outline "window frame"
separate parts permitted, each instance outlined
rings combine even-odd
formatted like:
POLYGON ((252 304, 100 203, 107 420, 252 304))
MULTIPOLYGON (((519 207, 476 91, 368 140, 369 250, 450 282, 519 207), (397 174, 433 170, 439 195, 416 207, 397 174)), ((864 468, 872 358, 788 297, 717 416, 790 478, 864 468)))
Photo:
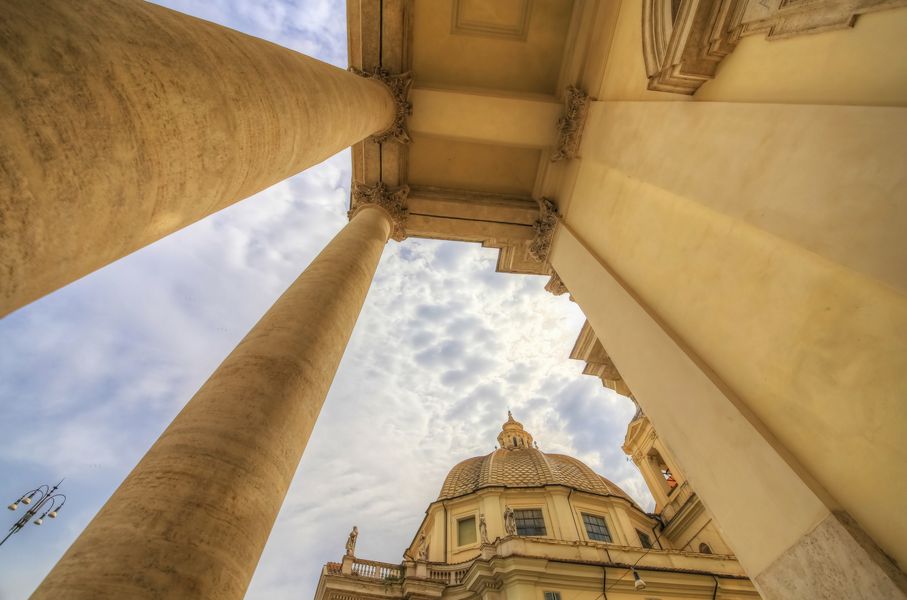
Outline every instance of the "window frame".
POLYGON ((513 511, 515 524, 517 529, 517 535, 521 537, 548 537, 548 524, 545 515, 545 509, 541 506, 526 506, 522 507, 511 507, 513 511), (531 512, 529 511, 537 512, 539 516, 534 518, 540 519, 541 523, 542 533, 520 533, 520 520, 517 515, 522 512, 531 512))
POLYGON ((635 528, 636 533, 642 547, 646 549, 654 549, 655 547, 654 543, 652 539, 649 534, 639 529, 635 528))
POLYGON ((543 591, 543 600, 561 600, 561 596, 559 591, 543 591))
POLYGON ((587 540, 589 541, 601 543, 614 543, 614 537, 612 534, 608 525, 608 521, 605 515, 583 512, 581 510, 580 515, 584 526, 584 530, 587 540), (591 524, 587 522, 587 517, 600 519, 604 528, 607 539, 599 539, 593 538, 589 530, 591 524))
POLYGON ((460 549, 478 545, 479 539, 477 513, 466 513, 460 515, 454 516, 454 529, 456 533, 455 540, 455 548, 460 549), (461 543, 460 534, 460 523, 468 520, 472 520, 474 528, 474 537, 473 541, 465 543, 461 543))

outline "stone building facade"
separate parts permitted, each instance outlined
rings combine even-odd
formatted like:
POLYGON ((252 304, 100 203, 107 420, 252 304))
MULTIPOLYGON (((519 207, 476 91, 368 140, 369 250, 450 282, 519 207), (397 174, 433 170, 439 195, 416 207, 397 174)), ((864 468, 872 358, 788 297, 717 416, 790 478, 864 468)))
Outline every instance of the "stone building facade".
MULTIPOLYGON (((741 599, 760 597, 679 471, 673 474, 680 483, 668 494, 673 504, 658 506, 653 514, 646 513, 625 491, 571 456, 541 452, 521 424, 509 415, 498 437, 499 448, 488 455, 470 458, 454 466, 445 479, 437 499, 431 503, 400 563, 386 563, 348 555, 323 567, 314 600, 343 600, 423 598, 502 600, 582 600, 630 598, 668 600, 684 598, 741 599)), ((637 416, 628 429, 628 439, 635 438, 644 417, 637 416)), ((651 425, 645 424, 647 440, 651 425)))

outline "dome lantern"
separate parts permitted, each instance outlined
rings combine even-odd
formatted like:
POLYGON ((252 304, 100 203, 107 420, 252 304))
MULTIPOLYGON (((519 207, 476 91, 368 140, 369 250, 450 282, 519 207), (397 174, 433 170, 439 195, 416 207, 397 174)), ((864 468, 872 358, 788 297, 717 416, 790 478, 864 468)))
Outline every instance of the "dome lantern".
POLYGON ((501 449, 510 450, 522 448, 533 448, 533 438, 531 434, 525 431, 522 424, 514 420, 511 411, 508 411, 508 420, 503 424, 502 429, 497 438, 499 445, 501 449))

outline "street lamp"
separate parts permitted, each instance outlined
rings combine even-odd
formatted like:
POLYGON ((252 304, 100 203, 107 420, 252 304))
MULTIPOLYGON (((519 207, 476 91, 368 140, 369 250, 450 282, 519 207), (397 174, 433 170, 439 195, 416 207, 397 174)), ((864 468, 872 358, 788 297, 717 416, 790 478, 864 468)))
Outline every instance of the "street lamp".
POLYGON ((16 511, 20 503, 29 507, 20 519, 12 525, 6 536, 0 542, 0 546, 11 536, 25 527, 32 518, 44 509, 42 514, 32 522, 39 527, 44 521, 44 517, 56 518, 59 510, 65 505, 66 496, 60 493, 55 493, 62 481, 52 487, 44 484, 35 489, 28 491, 7 507, 11 511, 16 511))

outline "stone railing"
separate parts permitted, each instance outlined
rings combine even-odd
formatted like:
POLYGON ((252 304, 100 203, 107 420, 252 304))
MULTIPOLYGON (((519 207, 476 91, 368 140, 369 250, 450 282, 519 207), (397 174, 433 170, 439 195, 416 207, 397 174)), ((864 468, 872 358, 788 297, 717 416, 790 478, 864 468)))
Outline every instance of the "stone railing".
POLYGON ((361 577, 383 580, 390 579, 400 579, 402 576, 402 570, 400 565, 386 563, 355 558, 352 565, 352 573, 361 577))
POLYGON ((463 580, 472 562, 449 565, 444 565, 440 564, 434 565, 430 565, 428 571, 429 579, 442 582, 448 585, 459 585, 463 580))
POLYGON ((691 488, 685 480, 680 486, 673 490, 666 505, 662 511, 661 515, 665 522, 670 522, 694 494, 691 488))
POLYGON ((379 580, 398 580, 402 578, 403 571, 401 565, 386 563, 355 558, 344 558, 343 563, 329 562, 324 566, 323 571, 324 575, 346 575, 379 580))

